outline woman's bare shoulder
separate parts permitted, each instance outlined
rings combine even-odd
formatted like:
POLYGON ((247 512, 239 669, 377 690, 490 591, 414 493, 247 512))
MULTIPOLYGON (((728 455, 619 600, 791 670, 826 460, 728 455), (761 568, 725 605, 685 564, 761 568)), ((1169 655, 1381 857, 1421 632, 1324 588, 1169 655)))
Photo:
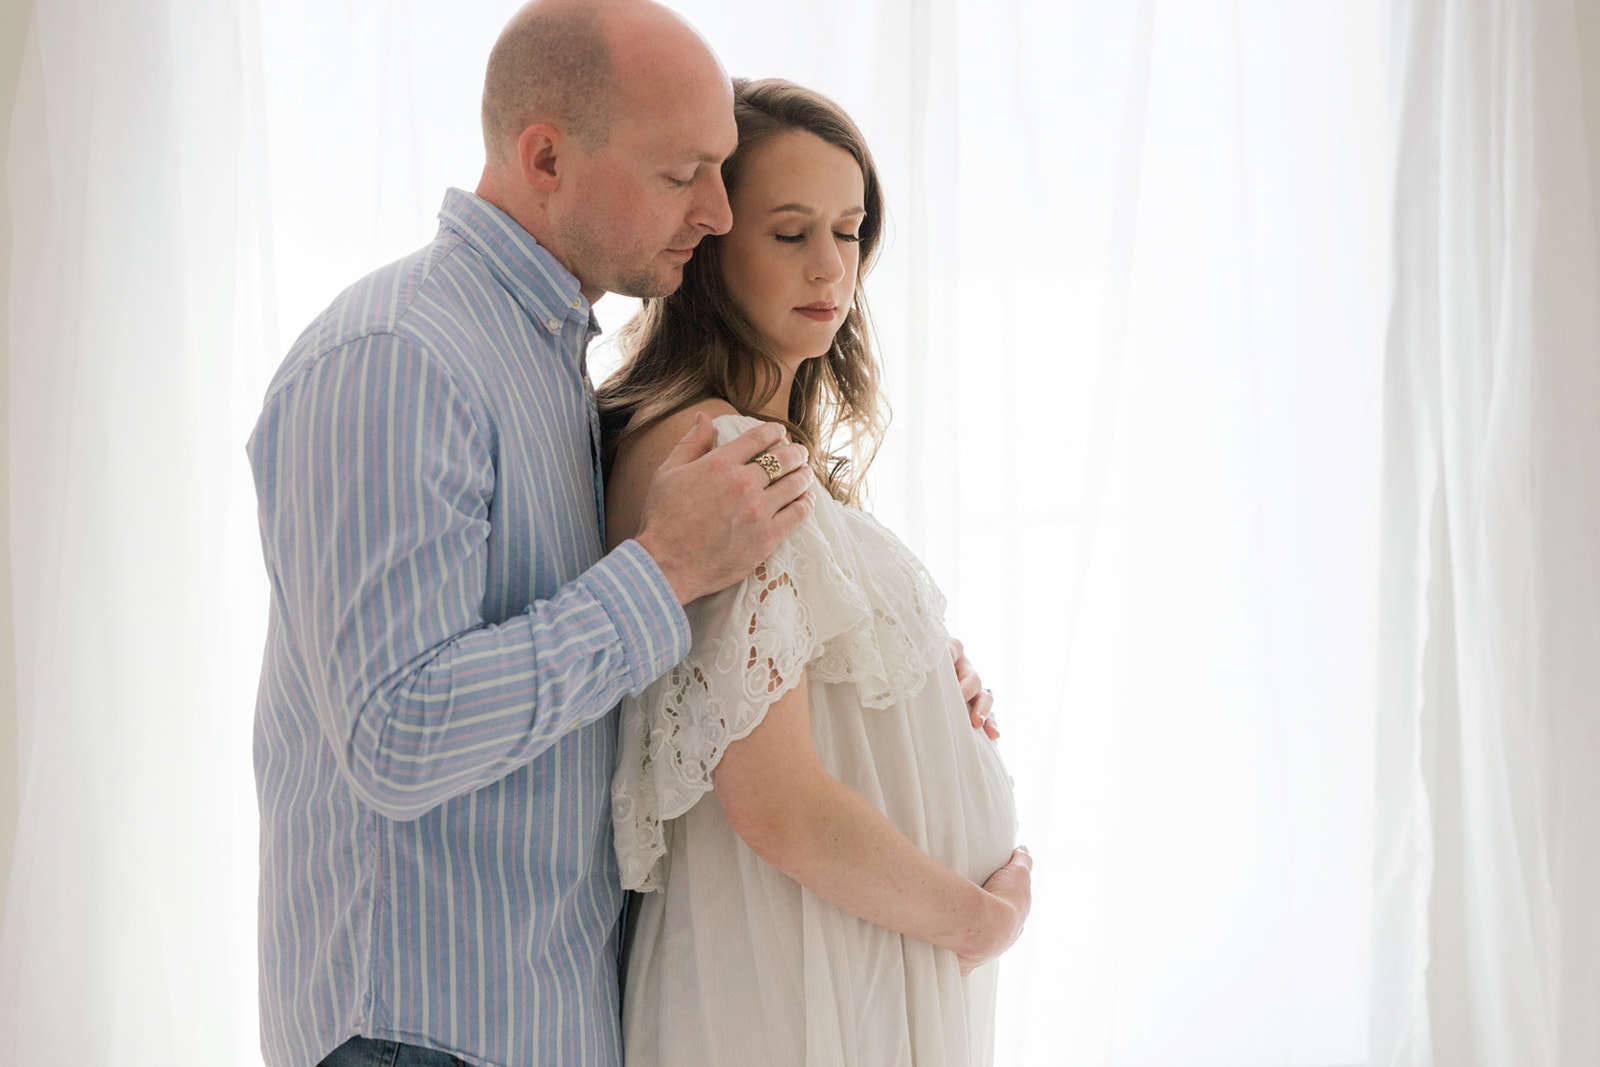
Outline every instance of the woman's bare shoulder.
POLYGON ((692 403, 655 423, 640 435, 641 440, 653 438, 670 438, 669 450, 689 431, 697 413, 703 413, 712 419, 727 415, 740 415, 732 404, 720 398, 708 398, 692 403))
POLYGON ((606 488, 608 540, 619 541, 637 532, 644 500, 655 473, 692 426, 696 413, 701 412, 714 419, 723 415, 738 415, 737 410, 724 400, 708 398, 689 405, 661 419, 640 432, 631 434, 619 443, 606 488))
POLYGON ((626 467, 630 468, 641 467, 652 474, 660 465, 692 427, 696 414, 702 412, 712 419, 725 415, 739 415, 738 411, 727 401, 716 398, 708 398, 689 405, 661 419, 639 433, 633 435, 619 444, 614 472, 626 467))

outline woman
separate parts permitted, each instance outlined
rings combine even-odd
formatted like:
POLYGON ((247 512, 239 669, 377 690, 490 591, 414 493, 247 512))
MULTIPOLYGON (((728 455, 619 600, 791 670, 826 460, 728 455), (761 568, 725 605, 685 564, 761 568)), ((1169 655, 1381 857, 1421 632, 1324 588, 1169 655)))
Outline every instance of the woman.
POLYGON ((882 408, 857 279, 875 251, 884 218, 878 179, 860 133, 836 104, 787 82, 735 82, 740 148, 722 167, 735 222, 729 234, 701 243, 676 294, 648 302, 626 335, 627 362, 599 392, 607 433, 607 529, 613 544, 635 534, 650 476, 700 412, 712 416, 720 443, 764 418, 785 422, 792 438, 811 447, 822 488, 814 514, 745 582, 688 608, 694 639, 691 655, 624 709, 612 799, 623 885, 639 890, 624 989, 624 1039, 630 1064, 982 1064, 992 1059, 995 964, 989 962, 1017 936, 1023 916, 1012 870, 978 886, 1012 857, 1016 821, 1010 782, 991 740, 968 726, 942 623, 944 600, 911 552, 857 507, 862 473, 882 435, 882 408))

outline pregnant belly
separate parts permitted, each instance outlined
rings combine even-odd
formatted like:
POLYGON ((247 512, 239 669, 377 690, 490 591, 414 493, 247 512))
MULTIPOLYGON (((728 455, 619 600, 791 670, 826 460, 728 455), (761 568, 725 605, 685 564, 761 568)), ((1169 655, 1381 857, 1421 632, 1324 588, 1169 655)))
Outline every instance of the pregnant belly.
POLYGON ((952 670, 946 660, 914 697, 886 708, 862 707, 854 687, 847 684, 814 684, 810 687, 813 737, 825 766, 831 773, 872 802, 911 840, 931 856, 980 884, 1008 859, 1015 844, 1016 813, 1012 781, 994 742, 971 726, 952 670))
POLYGON ((1008 860, 1016 844, 1017 824, 1013 782, 1003 762, 997 745, 980 730, 973 730, 963 714, 960 725, 969 732, 965 737, 968 759, 960 760, 959 777, 963 784, 963 804, 959 819, 969 843, 969 866, 964 873, 980 884, 1008 860))

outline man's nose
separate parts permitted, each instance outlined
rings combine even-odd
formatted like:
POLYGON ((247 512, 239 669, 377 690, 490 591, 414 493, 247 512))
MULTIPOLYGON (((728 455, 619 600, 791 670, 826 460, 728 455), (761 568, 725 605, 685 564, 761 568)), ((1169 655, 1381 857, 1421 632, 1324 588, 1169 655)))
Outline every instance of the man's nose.
POLYGON ((732 224, 732 210, 718 169, 703 184, 696 197, 694 207, 688 220, 693 225, 713 235, 719 235, 728 232, 732 224))

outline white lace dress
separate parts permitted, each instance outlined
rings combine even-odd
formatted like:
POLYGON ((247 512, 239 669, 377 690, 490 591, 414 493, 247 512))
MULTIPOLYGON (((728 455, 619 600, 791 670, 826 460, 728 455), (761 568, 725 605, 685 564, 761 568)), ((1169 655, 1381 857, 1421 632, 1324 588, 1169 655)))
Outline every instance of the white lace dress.
MULTIPOLYGON (((624 887, 639 890, 622 1007, 626 1061, 631 1067, 789 1065, 816 1067, 946 1067, 991 1064, 996 961, 962 979, 955 954, 883 929, 835 908, 755 856, 731 830, 712 789, 711 774, 727 744, 748 734, 804 670, 808 683, 813 740, 827 770, 875 805, 924 852, 980 884, 1010 857, 1016 829, 1012 783, 993 742, 970 726, 947 649, 943 597, 911 551, 871 517, 819 494, 815 513, 750 579, 688 608, 694 637, 690 655, 623 709, 613 800, 616 843, 624 887)), ((753 419, 727 415, 714 420, 719 445, 757 423, 753 419)))

